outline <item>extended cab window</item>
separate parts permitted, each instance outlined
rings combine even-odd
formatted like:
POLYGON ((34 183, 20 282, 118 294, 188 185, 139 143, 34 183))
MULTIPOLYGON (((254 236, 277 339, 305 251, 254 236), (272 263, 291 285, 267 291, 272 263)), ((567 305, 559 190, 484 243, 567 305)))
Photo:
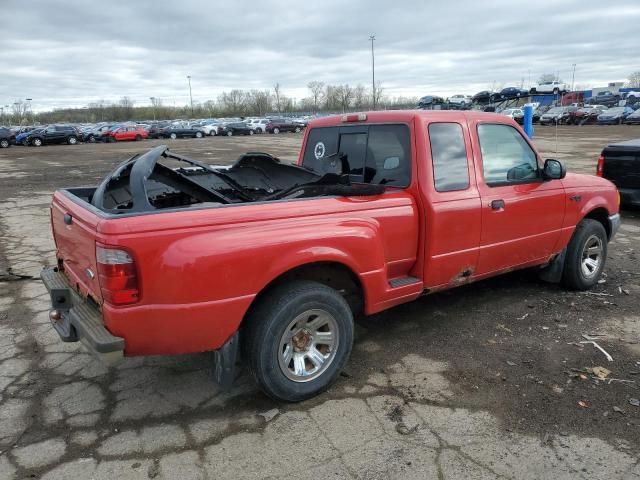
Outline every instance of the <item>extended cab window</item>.
POLYGON ((353 127, 325 127, 310 129, 303 157, 303 165, 317 173, 340 173, 342 166, 340 158, 342 153, 346 156, 352 181, 375 184, 385 184, 396 187, 405 187, 409 185, 411 176, 411 159, 409 129, 406 125, 360 125, 353 127))
POLYGON ((511 126, 499 124, 480 124, 477 129, 481 148, 484 178, 487 185, 495 186, 529 182, 540 178, 540 174, 535 153, 517 130, 511 126))
POLYGON ((431 149, 435 191, 442 192, 461 190, 469 188, 469 176, 467 154, 461 125, 456 123, 433 123, 428 126, 431 149))

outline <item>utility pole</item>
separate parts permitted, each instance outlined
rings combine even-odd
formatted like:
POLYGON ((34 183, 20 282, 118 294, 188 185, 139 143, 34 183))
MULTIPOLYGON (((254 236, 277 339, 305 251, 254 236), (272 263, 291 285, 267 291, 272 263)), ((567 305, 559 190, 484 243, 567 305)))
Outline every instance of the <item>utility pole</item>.
POLYGON ((193 101, 192 96, 191 81, 191 77, 189 74, 187 77, 189 85, 190 106, 191 108, 191 118, 193 118, 193 101))
POLYGON ((27 102, 27 107, 24 109, 26 110, 25 115, 27 118, 28 120, 28 112, 31 111, 32 115, 32 123, 34 123, 34 118, 33 113, 31 108, 31 104, 32 98, 27 98, 25 99, 28 103, 27 102))
POLYGON ((375 58, 374 47, 375 35, 372 35, 368 38, 371 42, 372 69, 372 89, 373 109, 375 112, 376 108, 376 97, 375 74, 375 58))
POLYGON ((574 83, 575 77, 576 63, 572 64, 573 69, 572 73, 571 90, 573 93, 574 89, 574 83))
POLYGON ((150 97, 151 103, 152 101, 153 115, 153 120, 156 121, 156 117, 155 102, 155 97, 150 97))

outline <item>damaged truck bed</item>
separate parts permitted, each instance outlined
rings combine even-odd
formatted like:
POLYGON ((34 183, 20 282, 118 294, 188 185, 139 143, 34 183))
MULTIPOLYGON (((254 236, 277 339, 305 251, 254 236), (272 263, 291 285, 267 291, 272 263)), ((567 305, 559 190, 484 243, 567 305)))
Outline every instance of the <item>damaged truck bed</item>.
POLYGON ((243 155, 230 167, 214 167, 172 152, 165 146, 159 146, 141 155, 132 157, 121 164, 94 189, 87 188, 69 189, 70 193, 88 202, 100 211, 114 214, 137 213, 189 207, 211 207, 223 205, 340 195, 351 196, 376 195, 384 192, 384 187, 380 185, 352 184, 348 175, 335 173, 318 174, 298 166, 283 164, 277 158, 265 153, 256 152, 243 155))

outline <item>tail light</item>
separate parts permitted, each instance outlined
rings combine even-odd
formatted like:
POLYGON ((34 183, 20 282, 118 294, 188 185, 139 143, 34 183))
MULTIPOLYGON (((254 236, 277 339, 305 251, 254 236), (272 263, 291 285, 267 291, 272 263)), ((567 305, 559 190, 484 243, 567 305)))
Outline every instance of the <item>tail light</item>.
POLYGON ((601 177, 603 176, 604 162, 604 156, 605 155, 601 154, 598 159, 597 164, 596 175, 601 177))
POLYGON ((135 263, 130 254, 123 250, 104 246, 96 245, 96 255, 97 267, 102 295, 105 302, 114 305, 125 305, 135 303, 139 300, 139 291, 135 263))
POLYGON ((367 119, 367 114, 363 113, 359 113, 361 114, 355 114, 343 115, 342 118, 342 122, 351 122, 366 121, 367 119))

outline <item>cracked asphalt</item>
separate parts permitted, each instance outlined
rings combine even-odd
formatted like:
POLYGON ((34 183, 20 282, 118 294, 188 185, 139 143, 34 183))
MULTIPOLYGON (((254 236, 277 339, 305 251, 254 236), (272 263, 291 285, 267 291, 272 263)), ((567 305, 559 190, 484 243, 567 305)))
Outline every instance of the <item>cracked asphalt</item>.
MULTIPOLYGON (((42 266, 54 262, 54 245, 50 234, 48 204, 54 188, 94 184, 118 162, 159 142, 141 143, 11 148, 0 152, 0 479, 178 478, 183 479, 300 478, 426 479, 489 478, 640 479, 640 407, 633 404, 640 396, 640 219, 637 211, 624 211, 622 230, 611 245, 604 282, 588 294, 564 291, 557 286, 541 283, 531 271, 519 272, 426 297, 359 323, 353 355, 339 381, 326 393, 301 404, 280 404, 263 396, 244 373, 230 391, 222 392, 208 380, 206 354, 170 357, 130 358, 110 370, 97 362, 77 344, 62 344, 48 322, 49 297, 37 277, 42 266), (583 334, 598 334, 598 343, 614 357, 611 363, 592 345, 581 344, 583 334), (612 372, 603 381, 589 369, 603 366, 612 372)), ((570 171, 593 173, 600 150, 610 141, 640 137, 640 127, 584 127, 554 129, 537 127, 535 141, 545 156, 564 159, 570 171)), ((212 163, 229 163, 246 150, 265 150, 290 161, 296 158, 302 135, 289 135, 173 141, 172 150, 212 163)))

